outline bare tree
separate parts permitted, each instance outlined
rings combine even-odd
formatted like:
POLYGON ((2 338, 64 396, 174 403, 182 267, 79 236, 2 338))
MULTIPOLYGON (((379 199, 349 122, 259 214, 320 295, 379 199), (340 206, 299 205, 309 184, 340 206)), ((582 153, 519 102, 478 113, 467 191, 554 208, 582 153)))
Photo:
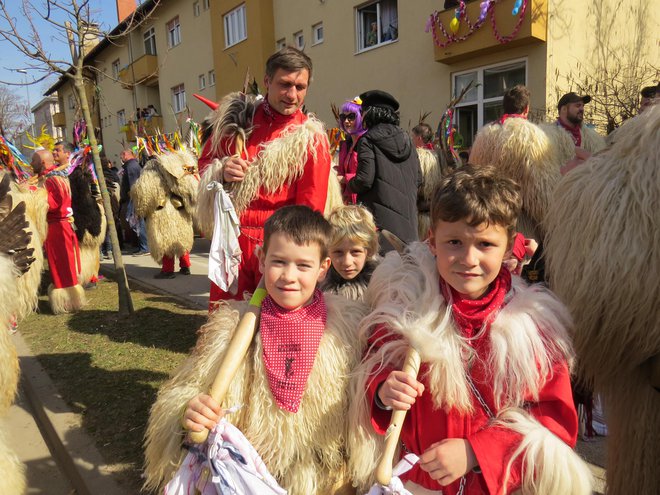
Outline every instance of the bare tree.
POLYGON ((0 135, 12 141, 15 140, 16 135, 22 131, 28 121, 28 114, 29 110, 21 97, 16 94, 12 89, 6 86, 0 86, 0 135))
MULTIPOLYGON (((38 83, 53 73, 57 74, 70 80, 74 87, 83 117, 87 125, 87 134, 92 151, 94 165, 98 176, 109 233, 111 238, 115 269, 118 285, 119 312, 124 315, 133 313, 133 306, 114 221, 111 205, 98 150, 98 144, 85 85, 95 83, 89 76, 99 71, 95 67, 86 64, 86 56, 90 49, 90 42, 100 36, 98 24, 93 21, 89 0, 45 0, 42 9, 36 9, 29 0, 22 0, 21 13, 29 27, 23 30, 19 29, 16 20, 9 12, 6 0, 0 0, 0 40, 4 39, 16 49, 26 56, 30 61, 24 69, 38 75, 31 84, 38 83), (41 38, 35 21, 40 18, 40 22, 46 22, 56 33, 53 41, 68 44, 71 56, 71 60, 59 59, 51 56, 51 52, 41 38)), ((148 12, 133 13, 124 23, 121 33, 115 33, 114 40, 124 36, 134 29, 153 12, 160 2, 154 1, 148 12)), ((112 38, 106 34, 106 38, 112 38)))

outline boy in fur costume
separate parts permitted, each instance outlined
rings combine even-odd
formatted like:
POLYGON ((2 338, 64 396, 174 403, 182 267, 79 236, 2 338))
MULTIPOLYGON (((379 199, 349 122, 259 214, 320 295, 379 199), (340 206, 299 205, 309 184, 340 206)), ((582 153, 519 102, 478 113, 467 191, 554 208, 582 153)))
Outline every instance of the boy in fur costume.
POLYGON ((331 234, 331 227, 320 213, 303 206, 288 206, 277 211, 265 224, 264 244, 258 256, 268 295, 262 305, 259 331, 232 382, 224 403, 219 405, 207 395, 217 364, 223 357, 238 321, 246 306, 245 302, 222 303, 200 331, 200 338, 192 354, 171 380, 162 387, 151 412, 146 435, 145 488, 156 489, 169 480, 186 453, 182 445, 184 434, 181 424, 188 430, 212 429, 229 406, 243 405, 239 411, 229 416, 229 421, 241 430, 255 448, 278 483, 292 495, 322 495, 340 493, 350 484, 347 474, 345 449, 348 401, 348 375, 359 361, 363 349, 354 328, 365 313, 364 305, 341 297, 320 292, 316 287, 330 265, 326 247, 331 234))
POLYGON ((145 219, 148 245, 153 259, 162 265, 161 271, 155 278, 174 278, 175 258, 179 258, 180 274, 190 275, 190 262, 189 253, 192 248, 194 239, 193 224, 193 217, 196 204, 199 181, 197 174, 197 161, 193 154, 185 148, 175 152, 159 155, 148 161, 139 177, 130 191, 136 214, 145 219))
POLYGON ((369 429, 385 434, 393 407, 408 411, 401 435, 402 449, 420 455, 419 463, 406 475, 408 488, 414 493, 471 494, 498 495, 520 490, 541 495, 591 494, 590 471, 572 450, 577 434, 577 417, 572 399, 569 374, 572 351, 567 329, 571 322, 565 308, 549 291, 539 286, 528 286, 502 265, 515 233, 516 218, 520 207, 519 188, 512 180, 499 176, 494 169, 465 166, 442 181, 432 199, 432 233, 427 244, 412 244, 405 256, 389 255, 374 272, 366 298, 373 310, 363 321, 361 332, 369 333, 370 348, 353 381, 353 394, 366 393, 365 399, 356 402, 349 417, 357 421, 349 450, 355 478, 360 482, 372 474, 378 443, 369 441, 369 429), (422 363, 418 381, 400 370, 409 344, 420 352, 422 363))
MULTIPOLYGON (((235 293, 223 291, 215 284, 211 284, 210 305, 222 299, 242 299, 245 291, 252 292, 260 280, 258 260, 253 251, 263 240, 263 225, 276 209, 286 205, 301 204, 322 212, 326 206, 331 166, 328 139, 322 123, 313 116, 304 114, 301 108, 312 76, 312 62, 305 53, 287 46, 273 55, 267 61, 264 82, 267 92, 265 99, 254 101, 248 96, 235 93, 226 96, 211 117, 211 138, 207 140, 199 161, 201 180, 197 217, 202 231, 208 236, 213 232, 215 191, 209 191, 206 186, 212 182, 221 182, 230 195, 240 222, 240 233, 238 241, 242 255, 238 272, 238 285, 235 293), (237 141, 244 141, 244 149, 237 141)), ((333 184, 338 193, 338 184, 333 184)))
POLYGON ((611 148, 593 157, 564 177, 557 187, 554 200, 547 216, 548 233, 546 241, 547 271, 550 285, 567 304, 575 319, 575 344, 581 377, 602 395, 608 428, 607 493, 613 495, 658 493, 660 482, 660 350, 660 288, 657 276, 660 266, 660 106, 656 105, 630 120, 617 131, 617 139, 611 148))
POLYGON ((48 231, 44 246, 48 259, 49 269, 53 283, 48 290, 50 304, 53 313, 57 314, 80 310, 85 304, 84 290, 78 281, 81 263, 78 241, 72 227, 73 219, 71 204, 71 191, 68 178, 65 170, 56 168, 52 153, 47 150, 37 150, 32 157, 31 164, 34 171, 41 179, 43 186, 48 193, 48 211, 47 215, 48 231))
POLYGON ((348 299, 362 301, 372 274, 378 263, 378 235, 372 214, 365 207, 354 205, 340 206, 333 210, 327 219, 333 228, 329 252, 331 265, 327 276, 321 285, 321 289, 325 292, 342 295, 348 299))

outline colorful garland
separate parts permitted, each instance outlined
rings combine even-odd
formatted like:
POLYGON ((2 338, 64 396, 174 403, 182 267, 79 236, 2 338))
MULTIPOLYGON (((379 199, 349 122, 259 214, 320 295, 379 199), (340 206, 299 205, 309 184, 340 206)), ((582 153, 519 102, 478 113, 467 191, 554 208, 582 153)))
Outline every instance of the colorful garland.
POLYGON ((495 5, 498 0, 483 0, 480 4, 480 15, 476 22, 472 23, 466 14, 464 0, 461 0, 450 23, 450 32, 448 32, 440 19, 440 13, 436 10, 430 15, 427 21, 425 31, 432 33, 433 39, 436 46, 443 48, 453 43, 464 41, 480 28, 481 28, 489 15, 494 35, 499 43, 505 44, 513 40, 517 35, 522 25, 527 8, 528 0, 516 0, 511 14, 519 17, 512 33, 507 36, 502 36, 499 32, 497 28, 495 16, 495 5), (461 19, 465 22, 468 27, 468 32, 460 37, 455 35, 459 31, 461 19), (446 41, 441 40, 438 34, 439 29, 446 41))
POLYGON ((32 169, 25 156, 10 142, 0 135, 0 169, 6 169, 11 172, 19 183, 21 183, 29 179, 33 174, 32 169))

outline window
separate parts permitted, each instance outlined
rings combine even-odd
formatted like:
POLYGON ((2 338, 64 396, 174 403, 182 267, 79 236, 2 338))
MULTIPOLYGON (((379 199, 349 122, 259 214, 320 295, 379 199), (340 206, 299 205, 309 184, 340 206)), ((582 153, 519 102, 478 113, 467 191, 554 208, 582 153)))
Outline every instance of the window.
POLYGON ((295 45, 299 50, 303 50, 304 48, 304 36, 302 31, 300 31, 295 33, 294 34, 293 36, 295 45))
POLYGON ((489 66, 458 73, 453 75, 453 96, 457 97, 470 82, 475 82, 456 107, 455 116, 455 127, 463 139, 463 146, 471 146, 474 136, 483 125, 501 118, 502 112, 502 95, 510 88, 518 84, 526 84, 526 61, 522 60, 495 66, 489 66))
POLYGON ((182 112, 186 107, 186 97, 184 85, 180 83, 180 85, 173 87, 171 91, 172 93, 172 103, 175 113, 182 112))
POLYGON ((278 51, 286 47, 286 40, 284 37, 276 42, 276 51, 278 51))
POLYGON ((397 4, 396 0, 381 0, 356 9, 357 38, 358 42, 358 52, 367 49, 386 43, 391 42, 398 39, 398 21, 397 4))
POLYGON ((70 110, 74 110, 76 108, 74 95, 72 94, 71 93, 68 97, 68 107, 70 110))
POLYGON ((156 48, 156 44, 155 29, 152 27, 144 33, 144 39, 145 55, 157 55, 156 48))
POLYGON ((125 110, 122 109, 117 112, 117 120, 118 126, 120 129, 126 125, 126 119, 125 110))
POLYGON ((203 0, 203 8, 205 11, 209 9, 210 7, 210 0, 203 0))
POLYGON ((205 74, 202 74, 198 76, 199 84, 199 89, 202 90, 206 88, 206 78, 205 74))
POLYGON ((200 14, 200 6, 199 1, 195 1, 193 4, 193 12, 195 17, 198 17, 200 14))
POLYGON ((216 82, 215 72, 214 70, 210 70, 208 74, 209 86, 214 86, 216 82))
POLYGON ((178 16, 173 19, 167 23, 168 43, 168 48, 173 48, 181 43, 181 36, 180 25, 178 16))
POLYGON ((323 42, 324 39, 323 34, 323 23, 319 23, 312 26, 312 45, 315 45, 323 42))
POLYGON ((121 60, 117 59, 116 60, 112 62, 112 74, 114 79, 118 79, 119 78, 120 66, 120 61, 121 60))
POLYGON ((245 4, 242 5, 231 11, 224 16, 225 47, 227 48, 236 44, 246 39, 247 35, 245 10, 245 4))

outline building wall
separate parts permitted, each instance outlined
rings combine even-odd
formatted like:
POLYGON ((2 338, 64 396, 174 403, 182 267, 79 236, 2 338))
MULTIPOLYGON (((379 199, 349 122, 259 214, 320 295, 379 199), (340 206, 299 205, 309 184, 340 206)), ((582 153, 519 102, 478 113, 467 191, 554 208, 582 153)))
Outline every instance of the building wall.
POLYGON ((43 126, 45 126, 45 131, 56 139, 61 139, 63 135, 62 128, 55 127, 53 123, 53 115, 59 111, 59 106, 57 96, 51 96, 43 99, 31 109, 34 117, 34 129, 38 134, 43 126))

